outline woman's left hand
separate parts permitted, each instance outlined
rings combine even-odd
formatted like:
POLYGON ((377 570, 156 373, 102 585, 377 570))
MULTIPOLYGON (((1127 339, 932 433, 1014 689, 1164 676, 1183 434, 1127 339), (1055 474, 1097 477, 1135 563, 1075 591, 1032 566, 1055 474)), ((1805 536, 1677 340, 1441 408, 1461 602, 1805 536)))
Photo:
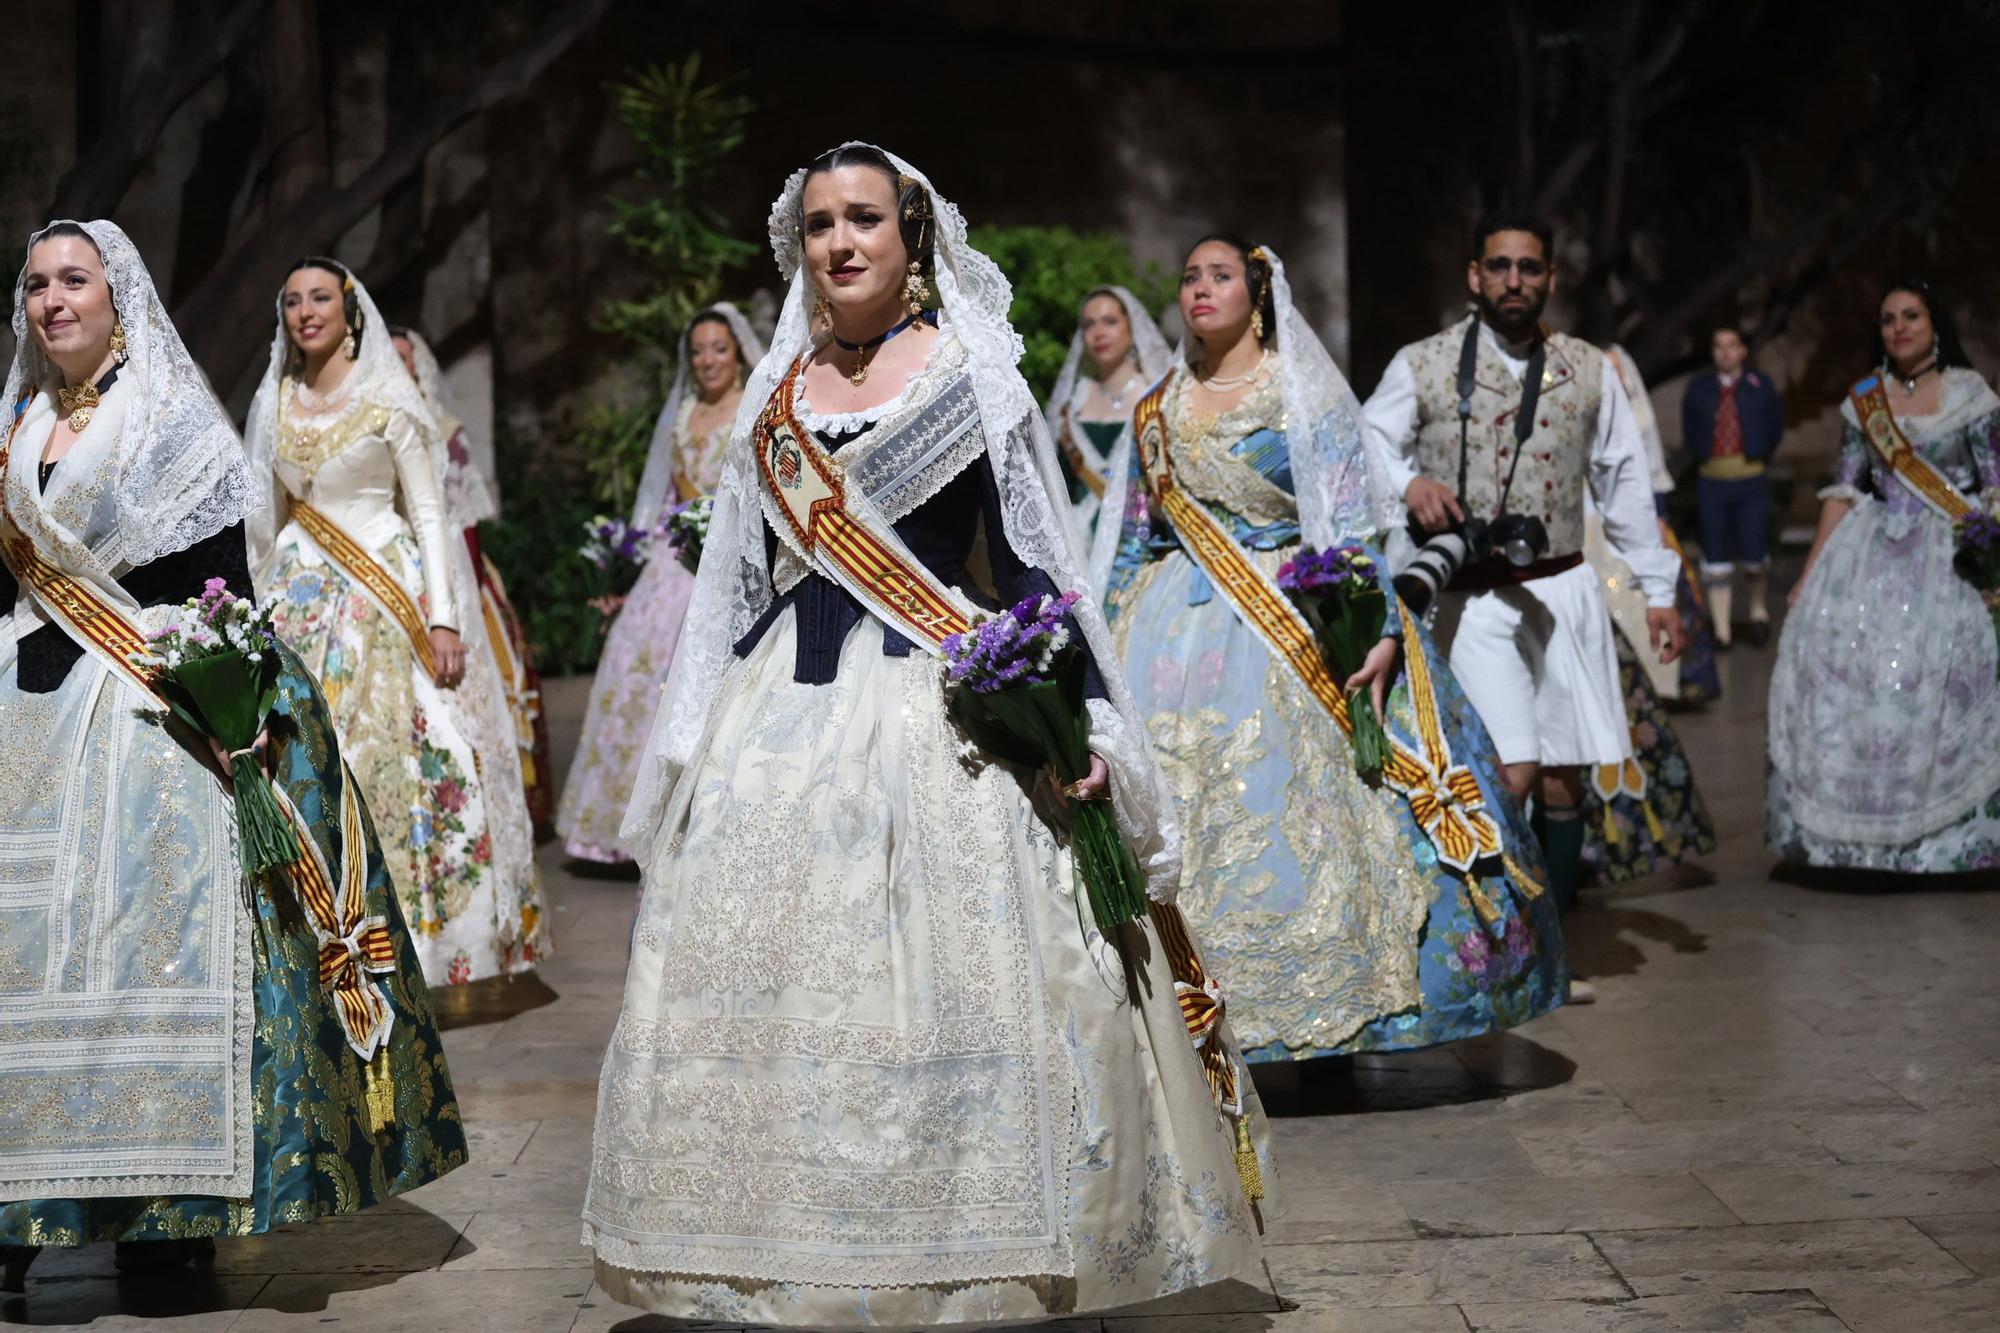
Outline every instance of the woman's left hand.
POLYGON ((1092 751, 1090 755, 1090 766, 1087 774, 1064 788, 1064 795, 1083 801, 1102 801, 1110 799, 1108 766, 1102 757, 1092 751))
POLYGON ((1370 689, 1372 701, 1377 718, 1384 718, 1386 692, 1397 674, 1400 644, 1396 638, 1384 636, 1365 658, 1361 668, 1347 679, 1344 689, 1351 695, 1365 686, 1370 689))
POLYGON ((436 683, 446 689, 457 687, 465 675, 466 655, 461 636, 453 629, 441 626, 433 626, 429 633, 436 670, 436 683))
MULTIPOLYGON (((226 788, 233 790, 233 767, 231 754, 214 736, 205 737, 226 788)), ((261 730, 251 747, 260 767, 268 767, 268 730, 261 730)))

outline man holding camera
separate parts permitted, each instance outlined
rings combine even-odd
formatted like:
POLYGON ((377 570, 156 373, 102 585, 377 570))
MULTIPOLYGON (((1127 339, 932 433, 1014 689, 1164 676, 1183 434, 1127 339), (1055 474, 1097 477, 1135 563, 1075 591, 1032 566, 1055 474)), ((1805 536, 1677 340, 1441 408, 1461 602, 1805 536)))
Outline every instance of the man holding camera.
POLYGON ((1557 902, 1569 908, 1581 877, 1583 829, 1578 817, 1584 766, 1620 763, 1631 754, 1630 728, 1619 683, 1613 629, 1595 575, 1582 557, 1586 492, 1596 503, 1613 547, 1632 569, 1646 597, 1649 635, 1664 663, 1678 657, 1683 637, 1674 597, 1679 562, 1659 538, 1644 446, 1614 366, 1589 342, 1544 329, 1539 321, 1556 279, 1549 227, 1535 218, 1484 218, 1475 230, 1466 281, 1477 311, 1454 326, 1398 351, 1362 412, 1362 430, 1374 460, 1407 503, 1419 552, 1396 587, 1414 607, 1436 594, 1434 631, 1454 673, 1490 731, 1516 796, 1537 796, 1535 818, 1557 902))

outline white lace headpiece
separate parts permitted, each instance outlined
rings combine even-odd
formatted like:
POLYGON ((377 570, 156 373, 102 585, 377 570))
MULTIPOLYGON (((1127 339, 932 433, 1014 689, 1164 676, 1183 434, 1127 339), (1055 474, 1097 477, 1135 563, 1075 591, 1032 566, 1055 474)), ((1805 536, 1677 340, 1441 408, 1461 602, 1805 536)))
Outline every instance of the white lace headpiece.
POLYGON ((719 314, 728 325, 737 345, 740 364, 746 371, 764 358, 764 346, 739 308, 728 302, 717 302, 701 311, 682 332, 677 343, 675 375, 664 407, 655 424, 634 505, 632 525, 643 530, 656 525, 662 518, 676 470, 677 430, 683 408, 695 390, 689 351, 690 338, 694 325, 707 315, 719 314))
MULTIPOLYGON (((1110 285, 1093 291, 1084 301, 1084 305, 1099 295, 1109 294, 1119 301, 1125 312, 1132 335, 1132 350, 1143 386, 1155 384, 1173 364, 1173 354, 1151 315, 1131 292, 1122 286, 1110 285)), ((1047 423, 1052 436, 1061 429, 1060 410, 1066 406, 1075 412, 1095 377, 1095 366, 1084 372, 1085 350, 1079 307, 1079 326, 1072 337, 1067 354, 1048 401, 1047 423)))
MULTIPOLYGON (((118 377, 133 387, 119 445, 118 497, 122 539, 116 556, 137 566, 184 549, 247 517, 256 496, 233 425, 177 332, 133 243, 116 223, 98 220, 76 223, 91 238, 105 266, 115 310, 126 335, 126 358, 118 377)), ((12 326, 16 346, 5 389, 5 405, 10 412, 29 390, 53 393, 62 380, 26 327, 25 264, 15 286, 12 326)), ((47 235, 46 227, 29 238, 29 250, 47 235)))
MULTIPOLYGON (((356 363, 340 390, 354 406, 369 404, 408 414, 419 425, 429 446, 437 477, 442 481, 451 470, 446 439, 437 418, 416 381, 412 379, 392 343, 390 329, 359 277, 349 269, 347 279, 356 297, 361 321, 356 363)), ((293 349, 284 318, 282 283, 274 302, 275 328, 269 362, 252 402, 244 436, 252 478, 261 486, 275 486, 281 391, 290 370, 293 349)), ((251 544, 254 561, 267 549, 275 533, 254 532, 251 544)))
MULTIPOLYGON (((1013 290, 996 263, 968 244, 963 217, 915 167, 885 152, 893 168, 926 191, 934 214, 934 277, 942 328, 963 345, 1000 498, 1006 538, 1024 562, 1044 570, 1060 589, 1083 591, 1074 613, 1105 680, 1111 706, 1092 701, 1092 743, 1110 766, 1117 820, 1145 866, 1154 896, 1169 897, 1179 885, 1180 835, 1169 790, 1155 760, 1099 606, 1091 596, 1063 482, 1041 412, 1017 367, 1024 346, 1007 319, 1013 290)), ((750 377, 734 426, 697 581, 662 706, 622 836, 627 845, 648 856, 669 795, 702 739, 738 642, 772 598, 751 433, 760 413, 794 361, 814 346, 808 319, 810 280, 802 270, 802 197, 809 169, 801 168, 790 176, 770 213, 769 235, 779 270, 789 285, 769 351, 750 377)))
MULTIPOLYGON (((1283 262, 1269 246, 1252 246, 1269 264, 1275 335, 1267 344, 1276 353, 1286 435, 1303 543, 1322 548, 1357 540, 1373 540, 1401 522, 1401 505, 1388 486, 1386 465, 1372 456, 1360 429, 1358 398, 1316 334, 1295 305, 1283 262)), ((1103 513, 1124 516, 1131 497, 1129 480, 1135 443, 1129 424, 1109 459, 1103 513)), ((1097 587, 1104 587, 1116 556, 1121 522, 1099 522, 1091 556, 1091 571, 1097 587)), ((1185 337, 1176 352, 1175 367, 1184 370, 1198 345, 1185 337)))

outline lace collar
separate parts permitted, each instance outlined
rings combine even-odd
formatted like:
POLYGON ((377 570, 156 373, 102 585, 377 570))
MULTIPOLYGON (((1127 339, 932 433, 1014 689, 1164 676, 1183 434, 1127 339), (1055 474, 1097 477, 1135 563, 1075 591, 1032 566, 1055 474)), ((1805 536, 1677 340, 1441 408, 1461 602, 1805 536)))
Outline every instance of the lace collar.
POLYGON ((1184 367, 1177 367, 1168 393, 1169 421, 1174 437, 1186 443, 1210 442, 1230 447, 1262 427, 1283 431, 1285 410, 1278 360, 1267 356, 1256 384, 1237 405, 1219 414, 1202 415, 1193 407, 1194 374, 1184 367))
POLYGON ((853 434, 873 425, 941 387, 949 378, 939 378, 935 372, 941 369, 954 369, 963 358, 962 349, 951 332, 945 329, 932 343, 921 366, 911 374, 903 389, 895 396, 877 405, 847 413, 818 413, 809 404, 803 372, 795 382, 793 408, 800 421, 808 430, 837 436, 853 434), (955 355, 948 357, 941 353, 950 343, 955 355))

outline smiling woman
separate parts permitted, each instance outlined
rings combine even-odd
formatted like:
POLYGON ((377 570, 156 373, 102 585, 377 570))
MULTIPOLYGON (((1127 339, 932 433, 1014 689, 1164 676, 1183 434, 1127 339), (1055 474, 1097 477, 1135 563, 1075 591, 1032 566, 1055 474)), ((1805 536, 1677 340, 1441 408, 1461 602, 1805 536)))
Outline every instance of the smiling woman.
POLYGON ((449 471, 448 441, 400 358, 366 288, 336 260, 314 257, 296 263, 280 291, 270 364, 251 408, 247 437, 252 479, 264 496, 249 525, 258 588, 277 601, 275 624, 321 681, 379 833, 430 983, 442 987, 525 970, 550 951, 516 733, 466 548, 446 510, 440 481, 449 471))
POLYGON ((308 853, 288 891, 306 905, 306 923, 280 918, 270 888, 242 883, 230 797, 213 750, 175 722, 132 655, 205 588, 250 595, 243 520, 255 500, 236 435, 170 322, 134 247, 114 224, 56 223, 32 239, 15 301, 16 352, 5 399, 14 409, 0 463, 0 927, 0 1237, 4 1290, 20 1292, 36 1247, 118 1240, 120 1268, 178 1266, 213 1250, 211 1239, 366 1207, 462 1164, 466 1149, 420 970, 322 696, 298 660, 287 652, 262 753, 308 853))

